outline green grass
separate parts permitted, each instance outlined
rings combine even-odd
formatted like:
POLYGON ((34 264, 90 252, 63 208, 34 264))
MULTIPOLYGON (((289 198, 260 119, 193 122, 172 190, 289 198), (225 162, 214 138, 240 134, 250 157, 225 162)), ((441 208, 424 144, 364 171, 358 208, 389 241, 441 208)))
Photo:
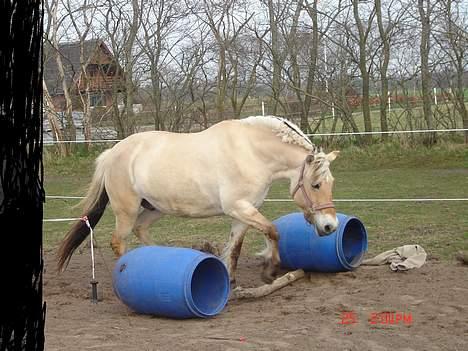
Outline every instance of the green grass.
MULTIPOLYGON (((332 166, 336 184, 334 195, 335 199, 368 198, 468 198, 468 147, 458 144, 444 144, 429 148, 421 146, 403 147, 397 144, 377 144, 365 148, 349 147, 344 149, 332 166)), ((397 246, 415 243, 422 245, 430 254, 446 260, 451 259, 457 250, 468 250, 468 202, 349 203, 337 202, 337 211, 354 215, 361 219, 367 228, 369 237, 369 254, 373 255, 397 246)), ((167 216, 154 224, 151 231, 152 236, 158 244, 189 246, 207 240, 213 243, 224 243, 229 233, 230 220, 226 216, 203 219, 190 219, 167 216)), ((46 152, 45 163, 45 186, 47 195, 82 195, 92 173, 94 159, 100 150, 96 150, 90 154, 79 152, 69 158, 57 158, 46 152)), ((81 216, 80 212, 72 207, 78 200, 65 200, 47 199, 44 209, 44 218, 65 218, 81 216)), ((44 248, 55 248, 72 223, 55 223, 44 223, 44 248)), ((109 207, 95 231, 98 243, 107 247, 114 224, 112 212, 109 207)), ((271 220, 298 210, 294 203, 265 203, 260 211, 271 220)), ((263 234, 250 229, 244 245, 244 253, 253 254, 263 246, 263 234)), ((287 182, 277 182, 270 191, 268 198, 289 198, 287 182)), ((132 248, 139 244, 134 236, 130 234, 128 242, 132 248)))
MULTIPOLYGON (((412 107, 409 111, 405 111, 404 107, 394 104, 391 108, 391 112, 387 114, 389 130, 402 130, 421 129, 428 129, 424 118, 422 106, 418 106, 412 107), (408 120, 411 120, 412 125, 409 124, 408 120)), ((432 105, 432 109, 434 116, 434 129, 463 128, 462 118, 455 111, 456 117, 453 116, 453 108, 452 104, 441 103, 438 105, 432 105), (454 121, 448 119, 449 114, 454 121), (450 107, 451 113, 447 112, 450 107)), ((377 107, 371 110, 371 117, 372 131, 380 131, 380 109, 377 107)), ((319 128, 319 133, 327 133, 331 132, 333 121, 330 111, 325 117, 319 128)), ((363 115, 360 107, 353 112, 354 120, 360 132, 365 130, 363 115)), ((337 121, 335 132, 341 132, 343 125, 341 119, 337 121)), ((468 103, 465 104, 468 108, 468 103)))

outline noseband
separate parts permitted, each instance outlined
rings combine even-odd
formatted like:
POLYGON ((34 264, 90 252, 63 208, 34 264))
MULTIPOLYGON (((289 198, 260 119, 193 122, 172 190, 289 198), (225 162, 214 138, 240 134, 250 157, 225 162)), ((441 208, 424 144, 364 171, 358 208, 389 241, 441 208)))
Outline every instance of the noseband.
POLYGON ((328 208, 335 208, 335 206, 333 202, 329 202, 315 205, 313 201, 310 199, 305 190, 304 183, 304 174, 305 170, 306 160, 302 164, 300 176, 297 184, 292 193, 293 200, 298 190, 301 189, 304 198, 306 203, 306 206, 311 209, 313 213, 314 212, 328 208))

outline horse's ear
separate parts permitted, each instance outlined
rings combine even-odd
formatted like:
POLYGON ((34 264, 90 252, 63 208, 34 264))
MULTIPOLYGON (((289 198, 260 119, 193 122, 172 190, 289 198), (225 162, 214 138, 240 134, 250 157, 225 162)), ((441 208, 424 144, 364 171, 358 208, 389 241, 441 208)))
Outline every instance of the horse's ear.
POLYGON ((314 159, 315 158, 313 154, 309 154, 309 156, 308 154, 305 161, 307 164, 311 164, 314 159))
POLYGON ((331 162, 336 159, 337 156, 339 155, 340 151, 334 151, 330 152, 330 153, 326 155, 326 159, 330 162, 331 162))

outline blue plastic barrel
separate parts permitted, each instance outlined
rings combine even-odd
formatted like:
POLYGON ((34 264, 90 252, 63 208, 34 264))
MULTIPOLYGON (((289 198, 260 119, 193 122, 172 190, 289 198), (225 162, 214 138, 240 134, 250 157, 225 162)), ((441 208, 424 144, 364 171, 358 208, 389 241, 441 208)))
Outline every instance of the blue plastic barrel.
POLYGON ((326 236, 319 236, 316 231, 314 226, 310 224, 306 221, 302 212, 295 212, 279 218, 273 222, 275 224, 280 236, 279 245, 279 250, 282 268, 303 269, 307 271, 332 272, 349 271, 359 266, 367 249, 367 232, 364 225, 358 218, 337 213, 339 224, 336 231, 326 236))
POLYGON ((144 246, 130 251, 118 259, 113 272, 113 285, 114 291, 120 300, 137 313, 157 315, 175 318, 210 317, 215 315, 222 311, 228 300, 230 289, 229 275, 225 265, 218 257, 188 248, 153 246, 144 246))

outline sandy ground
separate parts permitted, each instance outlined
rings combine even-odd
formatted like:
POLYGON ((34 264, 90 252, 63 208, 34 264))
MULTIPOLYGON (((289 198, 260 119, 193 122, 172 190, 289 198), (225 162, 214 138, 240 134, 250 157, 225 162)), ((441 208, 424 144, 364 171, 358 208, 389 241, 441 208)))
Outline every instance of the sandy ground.
MULTIPOLYGON (((67 271, 59 276, 55 272, 54 251, 45 251, 46 269, 44 279, 44 298, 47 304, 46 337, 46 350, 198 350, 375 350, 468 350, 468 267, 457 263, 442 263, 434 259, 429 260, 422 268, 403 273, 394 273, 386 266, 373 267, 363 266, 352 272, 333 274, 315 273, 262 299, 230 301, 222 313, 210 319, 175 320, 135 314, 117 299, 113 292, 110 271, 116 261, 109 250, 104 249, 97 257, 97 277, 101 301, 97 304, 90 303, 90 257, 87 251, 74 255, 67 271), (396 322, 397 318, 407 319, 396 322)), ((244 287, 260 286, 260 262, 257 258, 240 256, 237 282, 244 287)))

